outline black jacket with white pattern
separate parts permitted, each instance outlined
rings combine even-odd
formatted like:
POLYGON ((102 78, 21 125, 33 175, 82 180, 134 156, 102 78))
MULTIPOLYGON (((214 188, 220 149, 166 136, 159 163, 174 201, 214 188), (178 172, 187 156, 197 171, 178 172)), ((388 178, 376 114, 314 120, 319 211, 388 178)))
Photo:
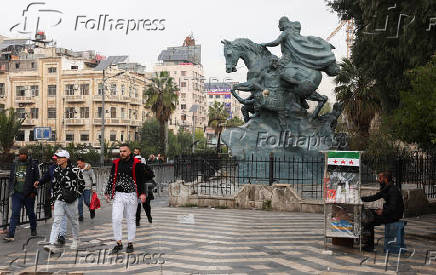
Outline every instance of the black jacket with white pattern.
POLYGON ((72 166, 69 162, 64 170, 59 165, 55 168, 52 182, 53 192, 52 200, 54 201, 57 200, 64 201, 62 194, 62 187, 64 186, 66 190, 75 191, 78 197, 83 194, 84 186, 84 182, 83 175, 80 169, 72 166))

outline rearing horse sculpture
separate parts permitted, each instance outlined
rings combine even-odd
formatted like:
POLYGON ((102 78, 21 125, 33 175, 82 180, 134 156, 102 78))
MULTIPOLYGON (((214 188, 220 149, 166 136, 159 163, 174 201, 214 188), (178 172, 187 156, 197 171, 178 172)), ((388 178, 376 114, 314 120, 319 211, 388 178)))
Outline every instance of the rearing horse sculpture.
MULTIPOLYGON (((273 59, 278 60, 277 56, 273 55, 265 46, 255 43, 248 39, 240 38, 233 41, 221 40, 224 45, 224 53, 226 61, 226 72, 237 72, 236 67, 239 59, 243 60, 249 71, 247 75, 248 80, 258 75, 259 72, 266 71, 271 65, 273 59)), ((283 67, 279 71, 281 79, 285 82, 288 87, 287 90, 295 94, 297 103, 307 110, 308 106, 305 100, 317 101, 318 105, 312 115, 315 119, 328 98, 319 94, 316 91, 322 79, 322 75, 320 71, 312 69, 308 67, 290 63, 283 67)))

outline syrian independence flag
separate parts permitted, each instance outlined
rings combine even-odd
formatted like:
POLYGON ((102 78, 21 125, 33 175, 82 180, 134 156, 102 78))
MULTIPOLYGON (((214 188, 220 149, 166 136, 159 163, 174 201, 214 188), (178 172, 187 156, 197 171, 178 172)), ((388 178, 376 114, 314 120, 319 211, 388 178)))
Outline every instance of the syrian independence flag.
POLYGON ((328 165, 343 166, 355 166, 359 167, 360 163, 360 152, 349 152, 343 151, 345 152, 336 151, 338 152, 328 152, 328 165))

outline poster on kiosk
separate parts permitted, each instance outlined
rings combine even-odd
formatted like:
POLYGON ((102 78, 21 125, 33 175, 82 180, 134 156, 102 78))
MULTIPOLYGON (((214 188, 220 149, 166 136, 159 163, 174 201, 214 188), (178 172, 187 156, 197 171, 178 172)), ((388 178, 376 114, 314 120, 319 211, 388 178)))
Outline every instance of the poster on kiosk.
POLYGON ((360 158, 361 152, 355 151, 330 151, 326 153, 326 163, 324 181, 325 222, 325 232, 327 237, 359 238, 360 234, 360 215, 362 202, 360 198, 360 158))

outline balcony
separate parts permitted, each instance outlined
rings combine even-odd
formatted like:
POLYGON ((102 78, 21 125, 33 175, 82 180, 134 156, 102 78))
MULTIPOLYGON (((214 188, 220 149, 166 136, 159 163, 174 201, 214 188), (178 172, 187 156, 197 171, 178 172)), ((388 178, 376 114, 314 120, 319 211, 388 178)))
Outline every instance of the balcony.
POLYGON ((142 126, 142 121, 138 120, 130 120, 130 126, 138 126, 138 127, 142 126))
POLYGON ((31 104, 35 103, 32 97, 30 96, 18 96, 16 97, 16 101, 17 103, 26 104, 31 104))
MULTIPOLYGON (((125 103, 129 102, 129 97, 125 96, 115 95, 105 95, 105 102, 120 102, 125 103)), ((94 101, 102 101, 102 96, 100 95, 95 95, 93 98, 94 101)))
POLYGON ((38 119, 32 119, 28 118, 24 120, 22 124, 24 126, 33 126, 38 124, 38 119))
POLYGON ((86 96, 82 95, 66 95, 65 97, 65 101, 68 102, 85 102, 86 100, 86 96))
MULTIPOLYGON (((129 124, 129 120, 126 120, 118 118, 106 118, 105 121, 105 125, 120 126, 126 126, 129 124)), ((102 119, 100 118, 96 119, 94 119, 93 123, 97 125, 101 125, 102 123, 102 119)))
POLYGON ((88 124, 86 123, 90 120, 89 119, 77 118, 67 118, 63 121, 65 121, 65 125, 70 126, 76 126, 83 125, 88 124))
POLYGON ((133 105, 138 105, 138 106, 142 104, 141 99, 137 98, 130 98, 130 104, 133 105))

